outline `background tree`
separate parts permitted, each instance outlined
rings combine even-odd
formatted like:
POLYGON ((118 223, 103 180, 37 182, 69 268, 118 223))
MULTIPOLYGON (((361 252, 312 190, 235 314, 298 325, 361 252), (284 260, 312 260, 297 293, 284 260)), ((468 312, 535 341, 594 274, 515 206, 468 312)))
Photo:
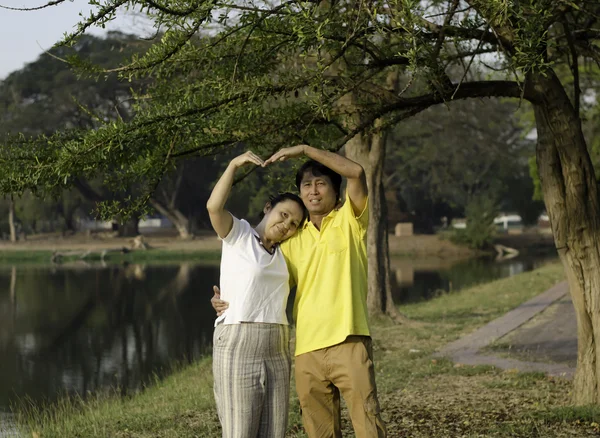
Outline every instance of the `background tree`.
MULTIPOLYGON (((0 135, 7 136, 19 134, 26 138, 42 134, 49 135, 58 130, 75 130, 94 129, 105 122, 119 118, 128 119, 132 116, 131 110, 132 84, 119 81, 114 77, 109 77, 105 80, 79 79, 66 61, 76 55, 87 62, 100 66, 107 66, 129 57, 147 45, 133 36, 111 31, 105 39, 85 35, 72 47, 57 47, 20 70, 12 73, 0 84, 0 135)), ((15 197, 16 213, 27 232, 39 231, 35 223, 44 218, 54 218, 58 215, 64 219, 64 227, 70 231, 75 231, 75 216, 89 216, 99 197, 90 197, 87 191, 77 193, 80 187, 76 184, 74 188, 65 188, 52 202, 49 198, 44 200, 31 198, 31 192, 25 192, 21 198, 15 197)), ((102 180, 96 177, 93 182, 82 182, 87 186, 95 186, 96 190, 101 191, 102 180)), ((111 200, 113 194, 109 193, 104 200, 111 200)))
MULTIPOLYGON (((528 128, 522 125, 517 102, 499 100, 493 104, 476 100, 455 102, 451 108, 444 106, 432 107, 394 127, 390 140, 392 144, 386 160, 387 190, 394 190, 397 203, 401 204, 414 222, 416 230, 432 233, 442 217, 446 217, 449 223, 453 216, 463 217, 468 205, 474 203, 470 211, 477 212, 483 204, 479 201, 483 198, 494 199, 493 203, 484 203, 491 209, 486 216, 491 224, 496 212, 500 209, 506 211, 517 211, 529 224, 536 221, 543 206, 532 201, 533 189, 529 176, 528 159, 535 151, 535 143, 525 137, 528 128)), ((482 242, 489 240, 490 235, 482 239, 476 238, 482 242)), ((465 233, 470 233, 474 228, 470 227, 465 233)))
MULTIPOLYGON (((94 129, 108 121, 119 119, 129 120, 133 115, 131 102, 136 90, 143 90, 143 81, 120 81, 115 74, 99 79, 95 77, 79 78, 66 61, 77 54, 80 63, 89 63, 102 67, 109 67, 148 47, 148 43, 132 35, 110 32, 105 38, 83 35, 73 47, 56 47, 22 69, 11 73, 0 85, 0 135, 21 134, 27 137, 43 134, 50 135, 57 130, 94 129)), ((40 208, 44 205, 44 213, 49 217, 61 217, 65 223, 51 222, 61 230, 75 231, 76 217, 87 217, 92 214, 98 203, 109 203, 136 195, 133 186, 123 188, 104 184, 104 174, 99 173, 89 179, 81 178, 74 179, 72 188, 66 188, 53 200, 49 198, 36 202, 27 191, 21 198, 15 197, 16 214, 24 231, 31 232, 40 231, 35 223, 43 219, 40 208)), ((205 204, 208 194, 205 188, 211 184, 216 175, 213 156, 202 160, 190 160, 163 177, 151 201, 152 207, 172 221, 182 237, 189 237, 192 230, 205 219, 204 209, 197 207, 205 204)), ((138 234, 137 217, 119 228, 122 235, 138 234)), ((46 225, 43 231, 50 231, 46 225)))

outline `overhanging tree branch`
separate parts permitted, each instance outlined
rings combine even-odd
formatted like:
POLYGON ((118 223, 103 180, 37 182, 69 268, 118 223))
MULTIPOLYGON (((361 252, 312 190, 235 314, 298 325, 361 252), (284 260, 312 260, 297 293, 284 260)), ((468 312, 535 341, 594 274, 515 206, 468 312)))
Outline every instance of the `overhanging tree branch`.
POLYGON ((390 126, 413 116, 431 106, 453 100, 482 97, 502 97, 523 98, 532 102, 537 102, 541 99, 534 90, 526 84, 523 89, 520 83, 509 81, 479 81, 466 83, 452 96, 451 91, 445 94, 432 93, 410 98, 404 98, 383 106, 376 111, 368 115, 360 124, 337 141, 335 148, 340 148, 355 136, 373 127, 376 120, 396 112, 402 112, 383 125, 385 127, 390 126))

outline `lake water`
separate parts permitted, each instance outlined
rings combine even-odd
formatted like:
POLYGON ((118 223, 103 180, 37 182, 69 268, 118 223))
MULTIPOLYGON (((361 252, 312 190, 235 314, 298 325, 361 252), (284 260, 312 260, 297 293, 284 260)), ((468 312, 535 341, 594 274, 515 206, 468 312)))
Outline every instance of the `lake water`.
MULTIPOLYGON (((0 410, 0 414, 8 412, 15 401, 26 397, 35 401, 51 401, 64 394, 85 394, 109 388, 118 388, 123 395, 135 390, 153 376, 167 373, 171 364, 191 361, 210 353, 214 313, 210 304, 212 285, 218 282, 218 266, 188 264, 162 266, 152 265, 105 266, 93 265, 0 267, 0 410)), ((449 266, 448 262, 398 259, 392 261, 394 299, 398 304, 427 299, 441 293, 449 293, 471 285, 533 269, 545 260, 539 257, 531 259, 515 259, 501 263, 490 260, 471 260, 449 266)))

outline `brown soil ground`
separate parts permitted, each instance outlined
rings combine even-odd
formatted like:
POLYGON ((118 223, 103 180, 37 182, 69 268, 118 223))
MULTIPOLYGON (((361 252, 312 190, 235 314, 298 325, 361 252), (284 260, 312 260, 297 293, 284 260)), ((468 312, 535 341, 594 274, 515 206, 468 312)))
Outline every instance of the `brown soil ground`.
MULTIPOLYGON (((120 248, 124 247, 132 248, 134 237, 116 237, 110 232, 99 232, 90 234, 81 233, 65 236, 58 234, 44 234, 27 236, 26 240, 13 243, 0 240, 0 251, 19 250, 35 251, 54 250, 87 250, 120 248)), ((180 239, 175 231, 169 231, 147 234, 143 234, 144 240, 151 248, 176 251, 212 251, 221 249, 221 242, 214 234, 204 233, 188 240, 180 239)))
POLYGON ((438 235, 418 235, 397 237, 399 236, 389 235, 390 255, 423 257, 456 258, 465 258, 474 256, 479 253, 466 247, 460 246, 453 243, 449 240, 445 239, 438 235))

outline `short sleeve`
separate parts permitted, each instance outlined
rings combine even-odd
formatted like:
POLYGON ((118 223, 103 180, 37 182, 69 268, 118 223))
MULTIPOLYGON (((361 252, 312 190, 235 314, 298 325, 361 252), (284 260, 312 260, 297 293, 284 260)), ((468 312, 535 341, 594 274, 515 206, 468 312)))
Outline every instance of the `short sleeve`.
POLYGON ((366 200, 365 205, 361 213, 357 217, 355 214, 348 194, 346 194, 346 199, 344 204, 342 208, 346 209, 345 216, 354 219, 360 230, 365 231, 367 230, 369 221, 369 200, 367 196, 366 200))
POLYGON ((363 210, 358 217, 356 217, 357 221, 361 227, 362 228, 366 230, 368 228, 369 220, 369 200, 367 196, 366 198, 365 205, 363 209, 363 210))
POLYGON ((230 245, 234 245, 245 235, 251 233, 251 227, 247 221, 239 219, 232 215, 233 222, 232 227, 229 233, 221 240, 226 244, 230 245))

